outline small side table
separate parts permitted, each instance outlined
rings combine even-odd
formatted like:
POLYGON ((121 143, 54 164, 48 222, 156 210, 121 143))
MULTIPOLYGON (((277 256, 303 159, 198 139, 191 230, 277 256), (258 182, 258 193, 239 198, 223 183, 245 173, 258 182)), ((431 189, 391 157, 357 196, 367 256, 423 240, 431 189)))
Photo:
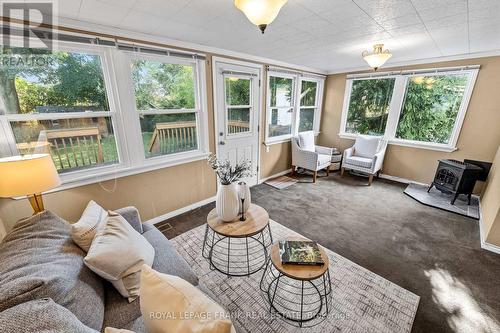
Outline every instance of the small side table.
MULTIPOLYGON (((329 311, 331 300, 331 282, 329 270, 329 259, 324 250, 320 246, 319 249, 325 265, 304 265, 282 264, 279 253, 279 246, 276 242, 270 249, 270 257, 267 264, 260 282, 260 289, 267 294, 267 298, 270 306, 270 311, 274 311, 288 322, 298 324, 299 327, 308 327, 316 325, 325 319, 329 311)), ((308 240, 303 238, 290 238, 286 240, 308 240)))
POLYGON ((335 148, 334 148, 331 159, 331 163, 332 163, 330 167, 330 171, 339 171, 341 168, 342 160, 343 156, 342 152, 335 148))
POLYGON ((233 222, 225 222, 219 219, 215 208, 207 215, 207 222, 202 251, 203 257, 209 260, 211 269, 214 269, 228 276, 248 276, 261 270, 265 266, 268 253, 267 248, 273 243, 269 220, 269 215, 265 209, 252 203, 245 214, 246 220, 241 222, 238 216, 233 222))

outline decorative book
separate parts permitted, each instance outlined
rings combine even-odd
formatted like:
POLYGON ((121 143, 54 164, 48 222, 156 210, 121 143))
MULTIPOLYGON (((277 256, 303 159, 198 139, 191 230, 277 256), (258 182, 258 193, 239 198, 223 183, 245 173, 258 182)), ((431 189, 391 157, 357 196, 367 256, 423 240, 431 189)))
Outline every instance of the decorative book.
POLYGON ((323 265, 324 263, 319 250, 317 243, 310 241, 279 241, 279 249, 280 257, 282 264, 310 265, 323 265))

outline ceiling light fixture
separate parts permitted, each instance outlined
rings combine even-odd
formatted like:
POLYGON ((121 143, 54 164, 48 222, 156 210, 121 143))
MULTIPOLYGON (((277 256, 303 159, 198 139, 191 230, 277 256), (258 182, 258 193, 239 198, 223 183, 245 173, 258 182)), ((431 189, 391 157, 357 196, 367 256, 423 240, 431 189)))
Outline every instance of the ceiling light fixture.
POLYGON ((274 21, 282 7, 285 5, 288 0, 235 0, 234 3, 236 7, 244 13, 250 22, 259 27, 259 28, 263 34, 267 26, 274 21))
POLYGON ((392 57, 392 55, 389 51, 388 49, 383 50, 383 48, 384 44, 375 44, 373 47, 373 52, 364 51, 362 54, 363 58, 375 71, 385 63, 388 59, 392 57))

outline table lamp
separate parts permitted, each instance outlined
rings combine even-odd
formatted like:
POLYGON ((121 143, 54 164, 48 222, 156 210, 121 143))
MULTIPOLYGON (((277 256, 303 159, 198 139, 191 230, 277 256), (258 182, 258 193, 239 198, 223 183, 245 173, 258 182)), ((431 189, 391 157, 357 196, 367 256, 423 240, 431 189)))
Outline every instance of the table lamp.
POLYGON ((0 197, 14 197, 27 195, 35 214, 43 211, 44 207, 41 193, 54 188, 60 185, 61 181, 54 164, 50 155, 46 154, 34 154, 29 155, 0 158, 0 197))

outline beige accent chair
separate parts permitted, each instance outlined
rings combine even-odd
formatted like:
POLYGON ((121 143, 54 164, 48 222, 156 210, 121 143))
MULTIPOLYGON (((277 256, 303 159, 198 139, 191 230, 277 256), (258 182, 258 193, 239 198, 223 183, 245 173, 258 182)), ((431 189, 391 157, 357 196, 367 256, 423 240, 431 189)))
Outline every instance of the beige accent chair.
POLYGON ((383 165, 387 145, 387 141, 382 137, 362 135, 357 135, 354 146, 345 150, 343 157, 341 171, 341 177, 346 169, 361 172, 369 175, 369 185, 371 185, 373 180, 373 176, 379 173, 383 165))
POLYGON ((306 131, 308 132, 303 132, 292 138, 292 175, 296 168, 302 168, 313 172, 313 183, 316 183, 317 171, 324 169, 326 169, 327 176, 329 176, 329 170, 331 163, 331 159, 333 148, 324 147, 315 145, 314 131, 306 131))

